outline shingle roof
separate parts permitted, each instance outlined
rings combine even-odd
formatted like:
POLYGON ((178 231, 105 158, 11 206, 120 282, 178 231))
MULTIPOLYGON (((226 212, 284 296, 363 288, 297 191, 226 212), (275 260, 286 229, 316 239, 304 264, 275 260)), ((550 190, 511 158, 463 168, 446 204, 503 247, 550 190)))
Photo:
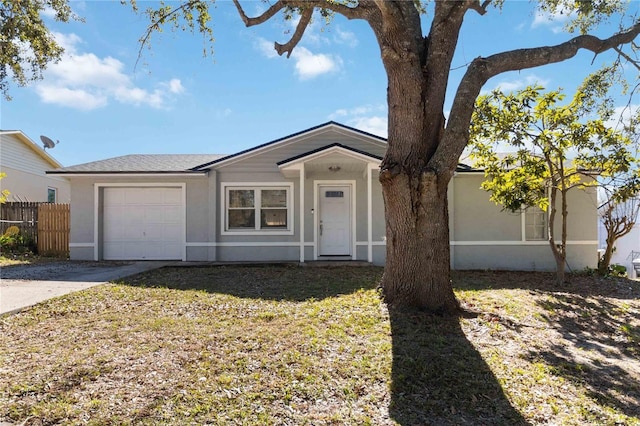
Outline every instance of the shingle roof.
POLYGON ((210 162, 222 157, 224 155, 210 154, 132 154, 98 161, 75 165, 56 170, 55 173, 122 173, 126 172, 135 173, 148 173, 191 172, 200 165, 206 163, 210 162))

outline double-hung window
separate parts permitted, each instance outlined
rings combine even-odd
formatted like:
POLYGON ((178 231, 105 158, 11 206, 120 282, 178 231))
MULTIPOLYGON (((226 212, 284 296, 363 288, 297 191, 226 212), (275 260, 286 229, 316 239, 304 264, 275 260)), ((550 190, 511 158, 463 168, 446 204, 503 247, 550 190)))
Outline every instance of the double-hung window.
POLYGON ((547 238, 547 212, 536 206, 525 209, 525 240, 529 241, 546 240, 547 238))
POLYGON ((224 233, 235 233, 258 232, 274 234, 292 234, 292 205, 291 198, 292 189, 290 184, 285 185, 252 186, 225 185, 225 220, 224 233))

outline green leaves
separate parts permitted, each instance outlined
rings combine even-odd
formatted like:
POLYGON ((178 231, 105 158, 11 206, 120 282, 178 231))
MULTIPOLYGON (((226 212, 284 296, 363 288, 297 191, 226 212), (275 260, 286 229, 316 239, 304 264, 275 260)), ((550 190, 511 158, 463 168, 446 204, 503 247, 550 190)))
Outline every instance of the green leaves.
MULTIPOLYGON (((149 24, 140 40, 141 47, 151 48, 151 37, 154 32, 161 33, 167 25, 171 31, 177 32, 186 31, 193 33, 200 33, 203 38, 203 55, 206 56, 213 53, 213 44, 215 39, 211 23, 212 19, 210 12, 210 8, 214 3, 213 1, 197 0, 192 0, 188 1, 182 1, 178 6, 173 2, 166 3, 161 1, 157 6, 150 6, 143 12, 148 19, 149 24)), ((137 0, 129 0, 134 11, 138 11, 137 0)))
POLYGON ((515 211, 532 206, 547 207, 550 189, 565 192, 574 187, 590 186, 598 183, 585 175, 596 173, 605 178, 610 178, 631 172, 636 161, 630 149, 631 141, 624 133, 608 127, 605 121, 611 116, 599 117, 593 115, 607 98, 596 98, 606 92, 607 84, 600 74, 588 78, 569 103, 562 104, 566 96, 559 90, 544 93, 541 86, 531 86, 517 92, 507 94, 496 91, 478 98, 470 129, 472 154, 477 166, 483 169, 487 178, 481 188, 491 192, 491 199, 508 210, 515 211))
POLYGON ((8 93, 10 79, 21 86, 42 78, 42 74, 49 63, 56 63, 60 58, 64 49, 56 42, 52 34, 43 21, 42 14, 46 11, 52 11, 57 21, 66 22, 72 19, 79 20, 77 16, 73 14, 67 0, 0 0, 0 90, 7 101, 11 99, 8 93))

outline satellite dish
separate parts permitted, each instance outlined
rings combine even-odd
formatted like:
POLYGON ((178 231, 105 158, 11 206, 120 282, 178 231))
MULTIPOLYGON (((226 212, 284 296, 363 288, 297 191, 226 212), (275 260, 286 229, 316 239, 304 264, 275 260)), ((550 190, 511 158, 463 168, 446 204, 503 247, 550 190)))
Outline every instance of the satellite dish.
POLYGON ((57 143, 59 143, 59 141, 55 142, 55 143, 49 138, 47 136, 41 135, 40 138, 43 144, 44 149, 50 149, 54 148, 57 143))

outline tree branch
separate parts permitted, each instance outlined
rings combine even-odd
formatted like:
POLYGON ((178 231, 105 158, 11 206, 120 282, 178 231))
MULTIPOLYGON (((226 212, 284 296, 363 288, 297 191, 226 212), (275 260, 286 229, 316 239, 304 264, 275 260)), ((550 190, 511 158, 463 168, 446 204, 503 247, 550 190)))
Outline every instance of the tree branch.
POLYGON ((233 2, 236 7, 241 18, 246 26, 249 27, 261 24, 267 21, 286 6, 283 1, 279 0, 274 4, 269 7, 269 9, 257 17, 252 18, 247 16, 238 0, 233 0, 233 2))
POLYGON ((563 61, 575 56, 580 49, 588 50, 598 54, 625 44, 632 43, 640 32, 640 21, 626 31, 615 34, 609 38, 603 39, 590 35, 581 35, 559 45, 525 49, 520 49, 496 54, 486 58, 478 57, 471 62, 459 86, 452 106, 446 131, 443 140, 434 156, 430 162, 435 169, 443 172, 454 170, 458 160, 468 142, 469 134, 469 127, 476 100, 482 87, 490 78, 505 72, 533 68, 544 65, 563 61))
POLYGON ((491 4, 492 0, 485 0, 481 5, 479 1, 479 0, 478 1, 474 1, 469 7, 470 10, 474 10, 475 11, 479 14, 481 15, 485 15, 487 11, 487 7, 491 4))
POLYGON ((325 0, 308 1, 300 0, 279 0, 271 6, 263 13, 256 17, 248 17, 240 3, 239 0, 232 0, 241 18, 246 26, 249 27, 261 24, 269 20, 277 13, 286 7, 297 7, 302 9, 301 18, 292 37, 287 43, 283 44, 276 42, 274 44, 275 49, 280 56, 287 52, 287 59, 291 56, 293 50, 299 43, 311 20, 315 8, 323 8, 341 14, 349 19, 365 19, 366 15, 366 7, 361 6, 367 2, 363 1, 355 7, 350 7, 325 0))
POLYGON ((274 43, 275 49, 281 57, 287 51, 287 58, 290 57, 293 50, 297 45, 301 39, 312 18, 314 6, 303 9, 302 11, 300 20, 293 35, 289 41, 284 45, 277 42, 274 43))
MULTIPOLYGON (((178 13, 191 8, 202 0, 191 0, 182 4, 174 9, 170 9, 168 12, 161 15, 151 22, 147 27, 143 35, 139 40, 140 44, 136 60, 134 64, 134 71, 142 57, 142 51, 149 43, 152 34, 156 31, 160 30, 162 24, 178 13)), ((133 8, 137 13, 137 5, 135 2, 131 4, 133 8)))
POLYGON ((622 51, 619 47, 615 47, 614 49, 618 54, 624 58, 635 67, 639 70, 640 70, 640 64, 635 60, 622 51))

